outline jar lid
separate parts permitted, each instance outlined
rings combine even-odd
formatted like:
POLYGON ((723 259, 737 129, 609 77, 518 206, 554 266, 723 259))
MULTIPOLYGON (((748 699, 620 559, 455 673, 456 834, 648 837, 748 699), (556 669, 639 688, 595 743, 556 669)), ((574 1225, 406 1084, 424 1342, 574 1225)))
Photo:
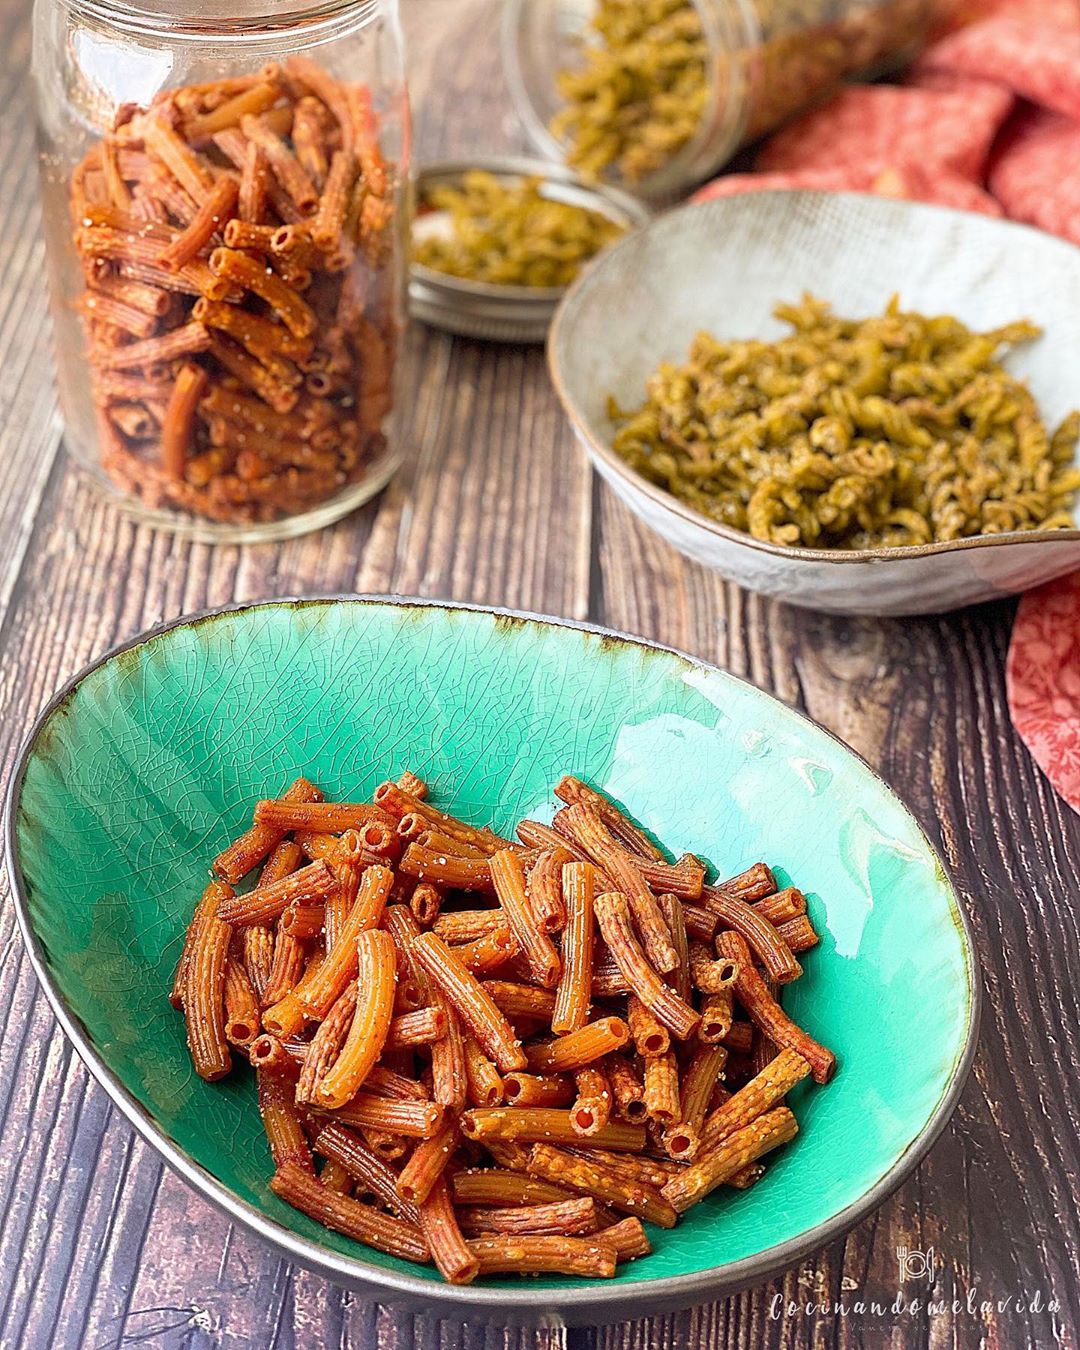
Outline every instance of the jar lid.
MULTIPOLYGON (((553 314, 567 288, 502 285, 453 276, 414 262, 410 266, 409 298, 411 315, 427 323, 457 335, 497 341, 520 343, 544 341, 553 314)), ((599 213, 628 231, 649 221, 651 212, 628 194, 613 188, 586 183, 567 167, 546 161, 510 156, 481 156, 470 160, 440 161, 419 168, 415 181, 417 197, 421 202, 433 187, 458 186, 467 172, 480 170, 500 179, 517 181, 529 177, 539 178, 545 196, 599 213)))

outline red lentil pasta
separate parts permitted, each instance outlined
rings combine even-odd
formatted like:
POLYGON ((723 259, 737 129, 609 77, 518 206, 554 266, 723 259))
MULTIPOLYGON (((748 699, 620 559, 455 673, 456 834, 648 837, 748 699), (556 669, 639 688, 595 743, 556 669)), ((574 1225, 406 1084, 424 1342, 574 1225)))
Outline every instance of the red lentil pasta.
MULTIPOLYGON (((304 776, 252 807, 252 826, 212 859, 215 877, 195 905, 168 998, 183 1013, 194 1070, 209 1082, 222 1078, 246 1058, 254 1070, 277 1196, 329 1228, 405 1260, 432 1263, 452 1283, 503 1273, 559 1273, 601 1279, 651 1250, 647 1226, 672 1227, 685 1210, 718 1188, 757 1185, 769 1152, 791 1140, 799 1128, 787 1094, 832 1077, 836 1058, 780 1008, 784 984, 804 976, 795 952, 811 952, 818 939, 803 892, 780 885, 763 861, 709 886, 704 861, 686 853, 674 862, 606 796, 572 776, 560 780, 554 830, 531 820, 518 824, 519 845, 488 827, 464 822, 428 803, 424 781, 407 771, 363 801, 334 801, 304 776)), ((287 201, 307 200, 303 179, 344 173, 339 149, 320 157, 315 84, 294 135, 295 163, 275 181, 287 201)), ((216 182, 178 130, 157 141, 191 197, 193 226, 215 198, 216 182)), ((254 139, 250 163, 282 164, 291 152, 273 123, 254 139)), ((278 104, 252 91, 233 100, 245 121, 278 104)), ((199 143, 225 124, 227 104, 200 122, 199 143)), ((331 230, 338 206, 317 207, 320 231, 331 230)))
POLYGON ((392 224, 399 185, 395 166, 384 162, 366 88, 336 80, 305 57, 260 71, 246 89, 228 97, 229 81, 163 90, 145 107, 123 104, 108 135, 89 149, 72 175, 70 197, 74 241, 86 285, 81 300, 102 465, 119 486, 147 503, 234 524, 271 521, 309 509, 361 478, 382 450, 400 327, 392 255, 392 224))

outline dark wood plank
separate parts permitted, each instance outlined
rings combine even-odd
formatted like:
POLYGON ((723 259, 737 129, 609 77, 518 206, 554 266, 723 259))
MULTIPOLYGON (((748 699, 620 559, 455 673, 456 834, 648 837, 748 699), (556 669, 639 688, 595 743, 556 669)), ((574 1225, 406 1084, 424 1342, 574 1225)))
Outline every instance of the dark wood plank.
MULTIPOLYGON (((1075 1346, 1080 1323, 1077 1120, 1080 1006, 1075 879, 1080 861, 1080 826, 1036 772, 1007 723, 1001 675, 1012 609, 1006 604, 940 620, 884 623, 828 619, 764 601, 724 585, 643 531, 588 473, 547 384, 541 352, 455 341, 418 328, 409 337, 408 464, 381 499, 320 536, 252 549, 195 547, 135 526, 81 486, 64 460, 57 458, 26 101, 27 13, 11 2, 0 6, 0 95, 12 109, 0 161, 0 475, 0 769, 9 766, 27 723, 59 681, 101 649, 164 617, 232 600, 317 590, 409 591, 584 617, 654 637, 730 667, 811 713, 863 753, 906 797, 954 870, 975 925, 988 991, 980 1057, 954 1122, 918 1173, 868 1222, 770 1285, 684 1313, 595 1330, 504 1331, 411 1317, 363 1301, 282 1262, 199 1200, 132 1135, 67 1047, 29 973, 7 904, 0 918, 0 1346, 379 1346, 381 1350, 518 1350, 922 1345, 1075 1346), (1043 1309, 851 1317, 813 1311, 777 1319, 774 1304, 897 1297, 899 1244, 938 1252, 940 1269, 933 1286, 904 1286, 909 1297, 1004 1299, 1041 1292, 1043 1309)), ((422 156, 519 147, 492 38, 495 0, 405 0, 422 156)))
POLYGON ((44 290, 38 281, 44 262, 36 194, 36 172, 28 71, 29 31, 23 7, 8 5, 0 13, 0 38, 5 56, 0 66, 0 105, 9 111, 4 137, 0 143, 0 199, 6 204, 0 231, 0 275, 3 279, 3 303, 0 307, 0 408, 4 409, 3 454, 0 458, 0 489, 4 526, 0 533, 0 619, 5 611, 27 546, 33 518, 58 451, 60 431, 55 394, 47 371, 51 356, 44 290))

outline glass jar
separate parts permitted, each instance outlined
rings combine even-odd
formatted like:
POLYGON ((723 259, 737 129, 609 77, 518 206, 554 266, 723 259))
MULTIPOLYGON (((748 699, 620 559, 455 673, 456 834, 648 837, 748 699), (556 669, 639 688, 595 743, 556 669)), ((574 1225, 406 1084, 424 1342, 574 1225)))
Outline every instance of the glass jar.
POLYGON ((36 0, 34 49, 47 253, 60 395, 69 450, 78 463, 141 517, 198 538, 236 541, 287 537, 334 521, 383 487, 399 458, 391 425, 404 307, 409 112, 396 0, 139 0, 36 0))
POLYGON ((913 55, 948 0, 503 0, 503 59, 517 110, 533 143, 548 157, 563 159, 588 176, 602 175, 649 200, 671 199, 711 176, 740 148, 814 101, 848 74, 878 72, 913 55))

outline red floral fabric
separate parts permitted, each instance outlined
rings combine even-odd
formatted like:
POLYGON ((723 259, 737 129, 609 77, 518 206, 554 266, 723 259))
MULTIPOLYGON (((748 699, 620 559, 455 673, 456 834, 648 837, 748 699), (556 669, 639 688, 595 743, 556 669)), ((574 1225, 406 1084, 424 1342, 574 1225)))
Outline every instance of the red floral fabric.
POLYGON ((989 188, 1008 216, 1062 236, 1080 245, 1080 123, 1040 108, 1028 108, 1013 123, 996 151, 988 175, 989 188))
POLYGON ((993 139, 1013 106, 1013 97, 1007 89, 989 82, 952 79, 947 87, 916 88, 886 85, 852 86, 839 92, 825 107, 810 112, 772 136, 758 156, 756 168, 768 172, 830 166, 895 165, 947 171, 976 182, 980 180, 993 139))
POLYGON ((1080 572, 1029 592, 1021 602, 1014 627, 1007 663, 1007 696, 1012 721, 1034 759, 1063 798, 1080 813, 1080 572))
POLYGON ((1068 116, 1080 119, 1080 29, 1028 18, 999 17, 972 24, 934 43, 919 60, 915 70, 940 70, 996 81, 1024 98, 1068 116))

